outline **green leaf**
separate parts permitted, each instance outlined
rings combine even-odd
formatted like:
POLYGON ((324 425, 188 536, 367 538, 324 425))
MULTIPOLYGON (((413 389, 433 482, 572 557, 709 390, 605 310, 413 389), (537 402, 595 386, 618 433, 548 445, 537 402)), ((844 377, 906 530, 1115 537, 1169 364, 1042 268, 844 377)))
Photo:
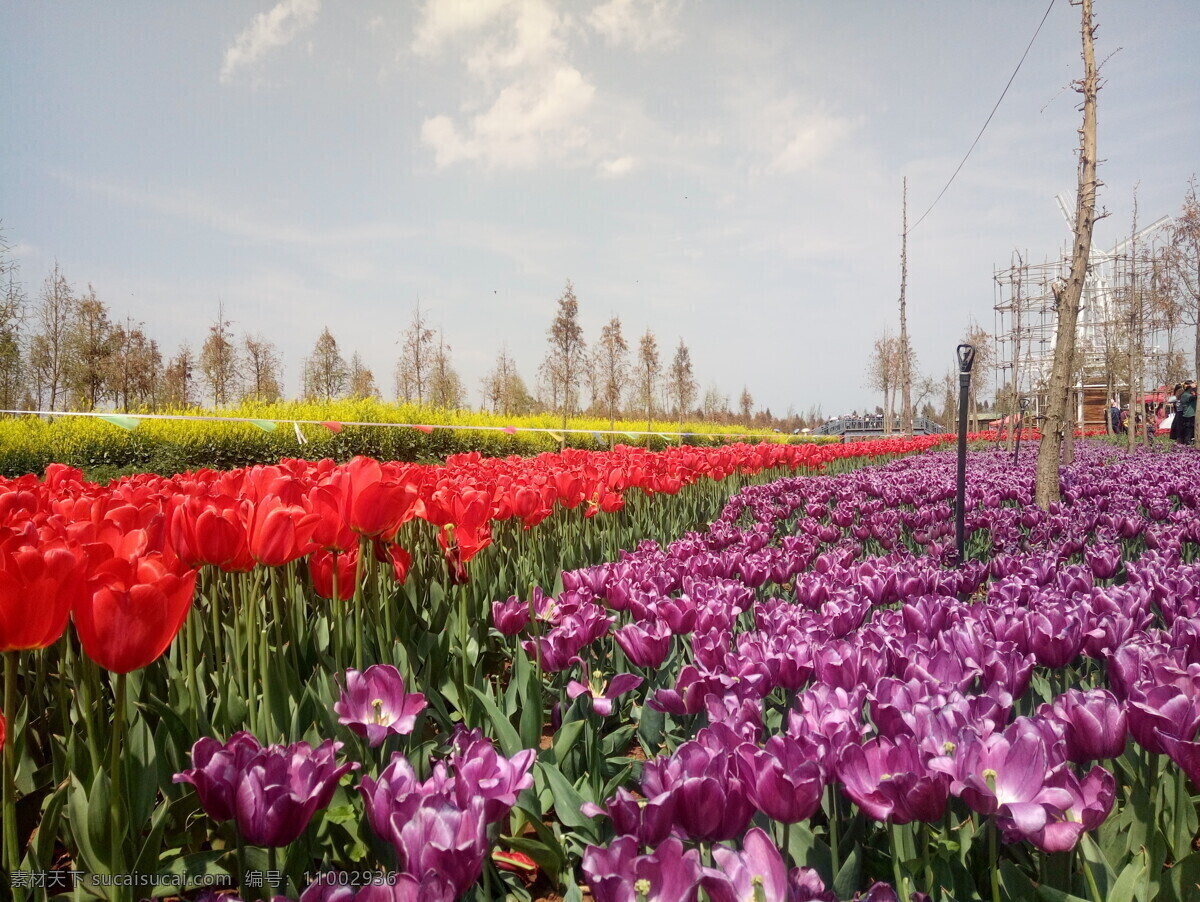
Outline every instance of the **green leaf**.
POLYGON ((852 849, 841 866, 834 880, 833 889, 839 898, 850 898, 859 886, 862 878, 862 863, 861 846, 856 844, 852 849))
POLYGON ((551 750, 554 764, 560 764, 576 743, 586 724, 586 719, 577 719, 563 723, 554 735, 551 750))
POLYGON ((486 694, 475 687, 469 687, 483 705, 495 730, 497 739, 505 756, 512 757, 525 748, 519 734, 491 697, 490 692, 486 694))
POLYGON ((1107 902, 1132 902, 1137 889, 1144 879, 1147 865, 1143 857, 1140 861, 1136 860, 1125 867, 1117 878, 1110 891, 1104 897, 1107 902))
POLYGON ((87 819, 85 829, 89 836, 92 849, 98 853, 98 860, 107 868, 101 873, 110 873, 113 865, 109 852, 112 843, 111 832, 111 789, 109 775, 105 770, 101 770, 96 775, 88 794, 87 819))
POLYGON ((566 778, 556 766, 544 761, 538 761, 535 766, 542 774, 551 792, 554 802, 554 810, 558 820, 564 825, 576 829, 585 834, 590 841, 596 842, 598 838, 595 821, 582 813, 581 808, 587 800, 580 793, 566 778))
POLYGON ((72 775, 70 779, 67 804, 70 829, 86 869, 93 873, 107 873, 104 860, 99 857, 93 847, 88 824, 89 800, 87 792, 76 776, 72 775))

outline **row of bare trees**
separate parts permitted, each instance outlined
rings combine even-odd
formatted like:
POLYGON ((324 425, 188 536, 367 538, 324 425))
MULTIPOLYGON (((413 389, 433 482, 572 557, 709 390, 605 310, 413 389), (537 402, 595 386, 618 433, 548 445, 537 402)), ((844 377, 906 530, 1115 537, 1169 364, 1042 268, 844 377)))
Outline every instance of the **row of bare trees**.
MULTIPOLYGON (((7 246, 0 242, 0 278, 4 279, 0 302, 0 410, 151 410, 188 408, 207 400, 219 407, 242 401, 274 402, 283 399, 283 360, 276 346, 262 335, 237 335, 221 307, 197 354, 186 343, 167 359, 141 323, 116 321, 91 284, 83 294, 70 283, 57 264, 32 300, 26 296, 7 246)), ((303 365, 304 396, 323 399, 378 396, 374 376, 356 351, 347 363, 329 329, 324 329, 303 365)))
MULTIPOLYGON (((592 395, 589 410, 608 416, 611 429, 620 413, 645 415, 648 431, 656 412, 670 412, 681 423, 693 413, 698 393, 698 385, 689 349, 681 337, 670 362, 665 369, 656 336, 648 329, 640 339, 636 356, 630 360, 630 346, 624 336, 620 317, 614 317, 604 325, 594 348, 589 352, 579 317, 579 303, 569 280, 558 300, 556 314, 548 331, 548 351, 540 369, 541 383, 549 408, 560 412, 565 427, 568 415, 584 409, 580 396, 585 388, 592 395)), ((727 399, 710 393, 705 404, 728 409, 727 399)), ((752 401, 747 390, 743 390, 744 407, 752 409, 752 401)))
MULTIPOLYGON (((222 305, 197 351, 185 344, 168 358, 139 322, 117 322, 92 286, 79 293, 56 264, 34 299, 27 299, 6 245, 0 247, 0 410, 152 410, 185 408, 208 402, 220 408, 243 401, 272 403, 284 397, 283 360, 278 348, 262 334, 237 334, 222 305)), ((685 418, 697 415, 714 422, 734 422, 728 397, 712 385, 697 408, 699 389, 688 347, 681 338, 670 361, 663 361, 656 336, 648 329, 633 352, 618 316, 606 323, 590 349, 579 320, 579 303, 569 281, 558 300, 535 390, 530 391, 506 347, 480 386, 486 406, 507 416, 554 410, 565 418, 579 412, 606 416, 612 425, 620 415, 685 418)), ((400 335, 394 387, 396 399, 454 410, 468 405, 464 383, 452 364, 449 345, 418 303, 411 322, 400 335)), ((302 392, 309 399, 380 396, 374 374, 356 351, 347 359, 329 328, 324 328, 302 364, 302 392)), ((742 423, 757 426, 752 395, 744 387, 739 402, 742 423)))

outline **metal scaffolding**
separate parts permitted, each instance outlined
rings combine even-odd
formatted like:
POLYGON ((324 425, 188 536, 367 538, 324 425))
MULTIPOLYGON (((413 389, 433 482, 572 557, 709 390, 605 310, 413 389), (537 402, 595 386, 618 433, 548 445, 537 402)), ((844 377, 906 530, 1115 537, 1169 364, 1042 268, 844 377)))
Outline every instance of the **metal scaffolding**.
MULTIPOLYGON (((1165 325, 1156 305, 1145 300, 1152 287, 1153 256, 1139 243, 1171 221, 1164 217, 1106 251, 1092 247, 1079 313, 1076 337, 1075 395, 1078 421, 1085 425, 1102 425, 1110 393, 1122 396, 1128 401, 1137 378, 1130 379, 1127 365, 1130 335, 1140 335, 1140 362, 1134 365, 1152 379, 1160 378, 1169 349, 1164 339, 1165 325)), ((1012 403, 1019 397, 1030 397, 1034 412, 1041 415, 1053 362, 1057 327, 1055 289, 1066 284, 1070 268, 1070 254, 1063 249, 1056 259, 1030 264, 1027 254, 1014 253, 1007 268, 995 270, 995 372, 997 400, 1012 403)), ((1058 202, 1070 225, 1071 219, 1061 196, 1058 202)))

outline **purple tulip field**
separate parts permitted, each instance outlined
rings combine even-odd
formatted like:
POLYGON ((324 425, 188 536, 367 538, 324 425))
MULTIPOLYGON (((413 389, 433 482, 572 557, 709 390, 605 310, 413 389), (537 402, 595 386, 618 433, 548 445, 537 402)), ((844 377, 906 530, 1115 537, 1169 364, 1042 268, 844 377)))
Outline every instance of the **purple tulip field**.
POLYGON ((296 867, 316 853, 308 821, 340 794, 323 821, 343 824, 355 842, 327 850, 341 867, 299 887, 302 900, 593 898, 597 902, 802 902, 806 900, 1183 900, 1200 898, 1196 785, 1200 782, 1200 456, 1189 450, 1129 454, 1099 442, 1085 444, 1063 477, 1064 501, 1046 514, 1031 503, 1033 448, 1017 467, 1000 452, 974 452, 968 463, 968 560, 956 566, 952 536, 953 456, 938 451, 833 476, 787 478, 741 490, 705 532, 690 533, 662 546, 649 541, 607 563, 563 573, 553 597, 540 590, 493 603, 488 678, 451 734, 437 732, 427 714, 445 702, 407 691, 398 669, 385 664, 346 672, 334 711, 352 743, 263 747, 249 734, 199 741, 175 781, 192 784, 210 821, 236 820, 240 843, 271 850, 266 867, 285 870, 296 888, 296 867))
POLYGON ((550 755, 535 766, 535 790, 542 807, 522 813, 536 822, 551 802, 560 831, 516 844, 554 869, 581 858, 579 873, 597 900, 849 899, 1187 899, 1200 897, 1195 783, 1200 781, 1200 576, 1195 453, 1128 455, 1095 443, 1064 476, 1064 503, 1047 514, 1032 505, 1032 458, 1015 467, 1000 453, 975 453, 968 468, 968 562, 955 569, 951 542, 952 456, 929 454, 834 477, 788 479, 742 491, 707 532, 640 549, 619 561, 564 574, 564 592, 526 605, 518 599, 494 606, 495 625, 503 633, 534 633, 521 644, 555 705, 557 729, 550 755), (632 738, 647 759, 643 764, 621 754, 632 738))

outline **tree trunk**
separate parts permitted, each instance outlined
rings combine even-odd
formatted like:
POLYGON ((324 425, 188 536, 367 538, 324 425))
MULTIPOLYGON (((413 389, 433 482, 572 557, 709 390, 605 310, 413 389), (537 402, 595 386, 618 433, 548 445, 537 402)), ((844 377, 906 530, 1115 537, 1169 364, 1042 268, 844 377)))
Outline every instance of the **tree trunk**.
MULTIPOLYGON (((1057 324, 1055 352, 1048 392, 1047 409, 1037 460, 1035 502, 1044 509, 1061 499, 1059 479, 1060 458, 1066 428, 1073 417, 1066 417, 1070 385, 1072 381, 1078 312, 1085 279, 1094 224, 1097 186, 1096 171, 1096 105, 1098 78, 1094 52, 1094 31, 1091 0, 1080 0, 1084 77, 1075 87, 1084 97, 1079 159, 1075 232, 1070 273, 1065 286, 1054 288, 1057 324)), ((1197 343, 1200 347, 1200 331, 1197 343)))
POLYGON ((901 425, 905 435, 911 437, 913 433, 913 414, 911 398, 911 355, 907 330, 906 307, 907 257, 907 177, 903 181, 901 280, 899 301, 900 319, 900 341, 901 368, 900 375, 902 396, 901 425))

